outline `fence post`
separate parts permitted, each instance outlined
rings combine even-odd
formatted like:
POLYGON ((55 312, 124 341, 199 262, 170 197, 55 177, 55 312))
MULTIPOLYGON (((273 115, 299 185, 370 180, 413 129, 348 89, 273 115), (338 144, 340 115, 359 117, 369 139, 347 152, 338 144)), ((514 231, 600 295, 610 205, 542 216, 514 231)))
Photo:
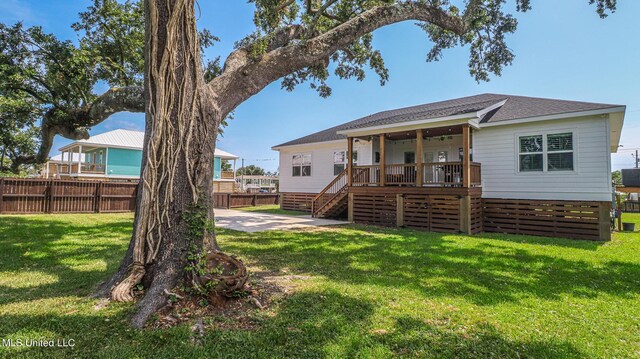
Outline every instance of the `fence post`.
POLYGON ((257 204, 257 194, 254 194, 252 200, 252 206, 256 206, 257 204))
POLYGON ((53 203, 53 194, 54 190, 55 180, 49 180, 49 182, 47 190, 47 213, 52 213, 53 203))
POLYGON ((227 199, 226 208, 229 209, 231 208, 231 194, 229 193, 227 193, 227 199))
POLYGON ((96 185, 96 189, 95 196, 96 194, 95 203, 95 213, 100 213, 102 193, 102 182, 97 182, 96 185))
POLYGON ((4 212, 3 211, 3 206, 4 208, 3 201, 4 187, 4 183, 5 179, 4 178, 0 178, 0 213, 4 212))

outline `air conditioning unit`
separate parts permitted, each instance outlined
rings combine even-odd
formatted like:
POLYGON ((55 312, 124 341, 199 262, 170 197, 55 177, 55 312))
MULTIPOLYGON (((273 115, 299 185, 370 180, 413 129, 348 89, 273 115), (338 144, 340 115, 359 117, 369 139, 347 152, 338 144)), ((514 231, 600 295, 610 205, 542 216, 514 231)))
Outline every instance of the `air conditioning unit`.
POLYGON ((622 178, 622 182, 623 186, 628 187, 640 187, 640 168, 633 168, 631 169, 623 169, 621 170, 622 178))

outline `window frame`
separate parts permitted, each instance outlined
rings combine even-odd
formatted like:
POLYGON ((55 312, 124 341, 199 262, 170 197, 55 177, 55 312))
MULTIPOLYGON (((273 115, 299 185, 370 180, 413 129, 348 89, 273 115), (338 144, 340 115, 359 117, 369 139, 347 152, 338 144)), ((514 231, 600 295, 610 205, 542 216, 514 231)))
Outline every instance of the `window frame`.
MULTIPOLYGON (((348 150, 334 150, 333 153, 333 175, 336 176, 340 174, 346 168, 348 163, 348 159, 347 154, 348 150), (335 162, 335 157, 336 153, 343 153, 343 162, 335 162), (342 169, 338 172, 336 172, 336 166, 339 166, 337 165, 342 165, 342 169)), ((355 167, 358 163, 358 152, 359 151, 355 150, 352 153, 352 162, 355 167)))
POLYGON ((291 164, 291 177, 312 177, 312 168, 313 160, 312 153, 308 152, 309 153, 297 153, 291 154, 292 163, 291 164), (301 164, 295 164, 295 160, 296 156, 301 156, 301 164), (305 175, 302 167, 309 167, 309 172, 305 175), (309 160, 308 164, 304 162, 305 156, 308 156, 309 160), (294 169, 299 167, 299 174, 296 175, 294 169))
POLYGON ((345 150, 334 150, 333 153, 333 161, 332 165, 333 171, 333 175, 336 176, 340 174, 346 168, 347 162, 347 151, 345 150), (339 153, 343 154, 342 155, 342 161, 340 162, 336 162, 336 154, 338 154, 339 153), (342 169, 338 171, 336 170, 336 166, 342 166, 342 169))
POLYGON ((576 128, 559 128, 555 129, 540 131, 527 131, 529 132, 516 133, 514 141, 515 145, 515 172, 519 175, 536 175, 540 174, 553 175, 579 174, 577 156, 578 150, 578 132, 576 128), (569 170, 549 170, 548 159, 548 155, 556 153, 572 153, 573 169, 569 170), (548 151, 548 135, 558 135, 561 134, 572 134, 572 150, 548 151), (520 154, 542 154, 542 171, 522 171, 520 167, 520 154), (520 138, 530 136, 542 136, 542 152, 520 152, 520 138))

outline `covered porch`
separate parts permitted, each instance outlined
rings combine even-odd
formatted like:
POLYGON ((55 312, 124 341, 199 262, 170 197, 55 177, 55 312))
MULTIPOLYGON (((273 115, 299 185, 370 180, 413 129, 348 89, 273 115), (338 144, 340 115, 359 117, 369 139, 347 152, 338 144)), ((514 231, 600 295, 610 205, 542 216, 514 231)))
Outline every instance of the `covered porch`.
POLYGON ((106 167, 108 152, 109 148, 91 145, 73 144, 61 148, 61 161, 56 164, 57 168, 57 172, 60 176, 79 177, 77 176, 98 177, 106 176, 106 167))
POLYGON ((472 137, 473 127, 468 123, 434 127, 425 127, 400 131, 348 136, 347 158, 348 162, 345 174, 348 186, 400 186, 423 187, 455 187, 468 188, 481 186, 481 164, 472 161, 473 152, 472 145, 472 137), (372 147, 372 165, 359 165, 354 162, 353 149, 355 140, 365 140, 370 142, 372 147))

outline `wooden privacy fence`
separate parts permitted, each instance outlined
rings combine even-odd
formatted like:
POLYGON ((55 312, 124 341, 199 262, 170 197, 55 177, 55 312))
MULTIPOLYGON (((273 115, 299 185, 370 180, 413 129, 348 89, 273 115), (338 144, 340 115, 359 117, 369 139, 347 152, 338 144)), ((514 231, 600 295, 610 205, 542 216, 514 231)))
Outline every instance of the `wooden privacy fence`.
POLYGON ((266 205, 270 205, 279 204, 280 194, 272 194, 260 193, 256 194, 232 193, 214 193, 214 208, 233 208, 266 205))
POLYGON ((79 181, 35 179, 0 178, 0 213, 11 214, 58 213, 89 213, 112 212, 126 212, 135 211, 137 183, 121 182, 79 181))
POLYGON ((482 202, 483 210, 483 226, 485 231, 504 233, 595 240, 610 240, 610 218, 611 202, 583 201, 539 200, 527 200, 483 198, 482 202))

